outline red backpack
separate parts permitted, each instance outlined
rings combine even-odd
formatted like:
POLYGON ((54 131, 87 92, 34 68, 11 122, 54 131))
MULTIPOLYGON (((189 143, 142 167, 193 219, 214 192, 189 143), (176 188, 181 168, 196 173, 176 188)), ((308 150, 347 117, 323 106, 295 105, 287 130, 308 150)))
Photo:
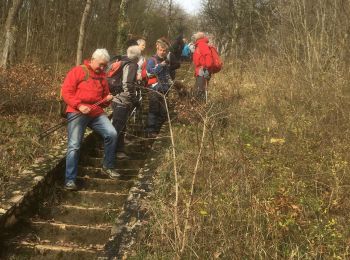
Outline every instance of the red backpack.
POLYGON ((122 61, 120 60, 118 60, 114 62, 109 65, 108 66, 106 69, 106 74, 107 78, 111 78, 118 73, 118 72, 121 68, 122 66, 122 61))
POLYGON ((211 51, 212 60, 212 64, 209 70, 212 73, 216 73, 222 70, 223 64, 222 60, 221 60, 217 50, 214 46, 210 45, 209 44, 210 53, 211 51))
MULTIPOLYGON (((223 67, 223 63, 221 60, 217 50, 216 47, 212 46, 213 45, 208 45, 210 52, 210 54, 212 62, 211 66, 207 69, 213 74, 218 72, 221 71, 222 67, 223 67)), ((196 52, 197 51, 200 56, 201 54, 200 49, 198 48, 196 48, 196 52)))

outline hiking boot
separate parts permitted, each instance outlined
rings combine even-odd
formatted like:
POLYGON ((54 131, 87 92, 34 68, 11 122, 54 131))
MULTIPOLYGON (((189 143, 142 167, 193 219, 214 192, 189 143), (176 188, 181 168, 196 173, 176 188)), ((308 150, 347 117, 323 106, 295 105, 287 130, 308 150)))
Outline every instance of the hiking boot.
POLYGON ((115 169, 108 168, 104 168, 103 167, 102 172, 105 174, 109 176, 109 178, 113 179, 117 179, 121 176, 120 175, 115 169))
POLYGON ((72 180, 71 180, 67 182, 64 187, 66 190, 77 190, 77 187, 74 181, 72 180))
POLYGON ((125 160, 130 158, 129 157, 125 152, 117 152, 116 155, 117 159, 121 160, 125 160))

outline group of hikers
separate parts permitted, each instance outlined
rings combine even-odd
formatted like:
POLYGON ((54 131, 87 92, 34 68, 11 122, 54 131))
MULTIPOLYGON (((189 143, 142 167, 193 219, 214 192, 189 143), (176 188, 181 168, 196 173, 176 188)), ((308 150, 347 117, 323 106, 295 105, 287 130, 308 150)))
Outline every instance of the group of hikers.
POLYGON ((217 72, 218 63, 217 58, 213 53, 204 32, 198 32, 193 36, 195 41, 192 47, 184 41, 183 37, 179 36, 171 44, 164 36, 155 42, 156 53, 147 59, 143 55, 147 42, 142 38, 128 41, 126 55, 111 57, 106 49, 96 49, 89 60, 85 60, 82 64, 71 69, 66 76, 61 89, 62 97, 67 106, 65 111, 68 124, 68 146, 66 158, 65 189, 70 190, 77 190, 76 182, 80 149, 85 131, 88 126, 104 138, 104 158, 102 168, 102 172, 114 180, 121 176, 115 169, 116 160, 129 158, 124 149, 124 142, 127 122, 131 111, 140 106, 140 90, 145 89, 148 93, 149 101, 147 125, 145 131, 147 137, 154 138, 158 135, 162 124, 166 121, 167 113, 165 104, 167 95, 174 83, 176 71, 180 66, 181 59, 186 60, 192 59, 195 69, 196 82, 195 87, 195 96, 200 99, 204 96, 212 73, 217 72), (109 120, 103 109, 111 105, 113 112, 112 121, 109 120), (194 48, 188 52, 187 48, 194 48))

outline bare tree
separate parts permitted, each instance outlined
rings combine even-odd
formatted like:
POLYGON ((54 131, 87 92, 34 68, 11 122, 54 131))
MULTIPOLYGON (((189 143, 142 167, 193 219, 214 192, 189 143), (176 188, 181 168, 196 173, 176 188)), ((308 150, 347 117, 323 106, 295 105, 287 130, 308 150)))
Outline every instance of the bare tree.
POLYGON ((168 38, 170 38, 172 29, 172 13, 173 1, 171 0, 169 0, 168 7, 168 38))
POLYGON ((124 53, 126 48, 126 42, 128 38, 128 12, 127 14, 128 8, 129 0, 122 0, 120 4, 119 14, 117 28, 117 49, 118 53, 124 53))
MULTIPOLYGON (((42 63, 75 62, 79 63, 82 59, 77 56, 84 57, 84 53, 90 53, 98 46, 102 46, 114 52, 125 53, 125 44, 130 34, 146 37, 150 43, 155 41, 159 37, 167 35, 169 18, 169 0, 119 0, 97 1, 91 0, 90 8, 87 0, 61 0, 57 1, 37 0, 0 0, 0 35, 5 35, 0 38, 0 64, 3 59, 3 51, 6 39, 5 58, 6 66, 24 61, 36 60, 42 63), (20 40, 15 41, 14 33, 22 36, 20 40), (10 42, 13 47, 9 48, 10 42), (13 22, 15 25, 10 26, 13 22), (7 33, 6 37, 5 28, 7 33)), ((189 33, 194 29, 189 29, 193 24, 189 16, 172 0, 171 15, 171 32, 172 36, 182 28, 189 33)))
POLYGON ((5 40, 1 59, 0 63, 0 67, 4 68, 6 69, 8 65, 8 61, 10 52, 11 52, 13 47, 13 43, 15 42, 15 33, 14 35, 15 29, 15 19, 21 6, 23 2, 23 0, 14 0, 12 6, 9 11, 6 21, 5 28, 5 40))
POLYGON ((82 63, 83 46, 84 46, 85 33, 87 24, 87 19, 89 15, 91 9, 92 1, 94 0, 87 0, 81 22, 80 26, 79 39, 78 43, 77 52, 76 65, 78 65, 82 63))

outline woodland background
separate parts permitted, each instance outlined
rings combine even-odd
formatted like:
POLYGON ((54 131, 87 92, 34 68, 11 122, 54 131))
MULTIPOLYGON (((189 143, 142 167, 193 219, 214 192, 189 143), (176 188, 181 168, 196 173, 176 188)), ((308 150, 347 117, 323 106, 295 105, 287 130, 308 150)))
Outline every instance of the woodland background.
MULTIPOLYGON (((197 30, 207 31, 225 59, 225 69, 211 79, 209 93, 210 99, 207 105, 194 104, 185 100, 178 100, 179 116, 173 121, 177 170, 173 166, 171 149, 164 156, 164 162, 159 166, 154 195, 148 205, 151 217, 132 255, 136 259, 183 258, 213 259, 349 259, 350 235, 348 213, 350 209, 349 186, 350 89, 349 84, 350 0, 204 0, 197 15, 191 16, 171 1, 93 1, 86 25, 83 56, 87 57, 97 47, 106 47, 111 53, 122 51, 123 41, 131 34, 145 37, 151 54, 155 39, 165 35, 172 39, 182 32, 188 38, 197 30), (197 155, 194 166, 193 154, 197 155)), ((1 111, 0 132, 0 174, 2 190, 16 174, 46 151, 65 131, 58 132, 45 141, 37 141, 36 135, 59 120, 56 110, 56 100, 60 83, 67 71, 76 61, 80 24, 87 1, 1 0, 0 5, 0 32, 6 36, 1 38, 0 46, 3 50, 9 35, 10 46, 4 67, 0 72, 1 111), (10 27, 6 22, 11 6, 20 1, 18 12, 10 27)), ((182 74, 188 87, 193 86, 193 76, 190 68, 188 73, 182 74)))

